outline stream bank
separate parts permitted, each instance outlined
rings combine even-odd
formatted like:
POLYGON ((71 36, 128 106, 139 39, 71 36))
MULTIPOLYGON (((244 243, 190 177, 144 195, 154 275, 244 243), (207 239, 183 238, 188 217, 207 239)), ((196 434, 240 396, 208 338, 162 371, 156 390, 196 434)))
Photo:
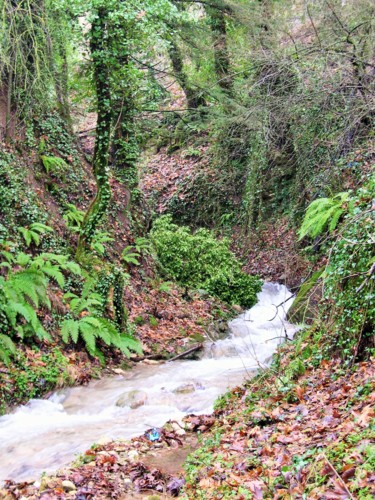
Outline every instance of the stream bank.
POLYGON ((55 469, 68 463, 76 453, 84 452, 90 444, 101 438, 108 440, 132 437, 143 433, 150 427, 159 427, 169 419, 180 421, 187 414, 203 415, 212 412, 215 399, 229 388, 234 387, 251 376, 261 367, 266 366, 275 349, 286 336, 291 338, 296 328, 286 322, 286 312, 292 301, 288 300, 290 293, 283 285, 266 283, 258 296, 259 301, 257 305, 230 323, 230 337, 206 346, 201 361, 178 361, 161 365, 140 365, 126 374, 93 382, 87 387, 59 391, 48 400, 34 400, 14 413, 0 419, 0 438, 11 461, 1 467, 2 479, 28 480, 37 478, 42 471, 55 469), (286 304, 282 308, 275 307, 282 303, 286 304))

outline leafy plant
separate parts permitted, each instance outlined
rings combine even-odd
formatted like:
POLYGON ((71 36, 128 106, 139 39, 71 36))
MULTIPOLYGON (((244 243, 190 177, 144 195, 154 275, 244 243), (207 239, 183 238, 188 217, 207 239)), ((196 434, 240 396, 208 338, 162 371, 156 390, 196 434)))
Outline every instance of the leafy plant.
POLYGON ((140 253, 136 252, 134 252, 134 247, 132 246, 127 246, 123 251, 121 257, 123 261, 127 264, 133 264, 138 266, 140 263, 138 259, 140 258, 140 253))
POLYGON ((61 288, 65 285, 65 279, 63 271, 80 274, 80 269, 77 264, 69 260, 68 256, 47 253, 43 253, 35 257, 22 252, 15 252, 11 242, 4 242, 2 246, 1 254, 4 260, 2 264, 4 275, 0 276, 0 357, 6 361, 15 352, 13 340, 9 337, 13 336, 23 339, 27 337, 35 337, 40 340, 50 340, 51 338, 42 325, 38 317, 38 308, 43 306, 49 309, 51 305, 47 291, 51 279, 61 288))
POLYGON ((350 192, 342 192, 331 198, 321 198, 314 201, 308 207, 301 227, 299 231, 299 240, 307 236, 314 238, 323 232, 328 227, 328 232, 333 232, 337 225, 341 216, 352 208, 352 204, 350 200, 350 192))
POLYGON ((256 295, 261 289, 261 281, 258 277, 250 276, 242 271, 240 262, 230 250, 228 239, 216 239, 212 232, 202 228, 193 234, 188 227, 180 227, 172 223, 170 216, 163 216, 156 221, 151 232, 151 237, 157 256, 159 267, 163 274, 184 286, 204 290, 228 303, 240 305, 244 307, 251 307, 256 301, 256 295))
POLYGON ((7 365, 9 364, 11 356, 14 356, 16 353, 16 346, 13 341, 12 341, 8 335, 2 334, 0 332, 0 360, 6 364, 7 365))
POLYGON ((60 157, 52 156, 41 155, 41 157, 40 158, 45 169, 48 174, 51 172, 54 173, 65 170, 69 167, 68 166, 65 161, 61 158, 60 157))
POLYGON ((79 210, 74 204, 68 203, 66 206, 65 212, 63 216, 63 218, 66 222, 68 227, 71 231, 78 232, 80 228, 84 218, 84 211, 79 210))
POLYGON ((108 232, 102 231, 97 230, 94 234, 90 245, 91 249, 97 253, 98 255, 102 256, 104 255, 106 250, 104 244, 110 242, 114 241, 114 239, 110 236, 108 232))
POLYGON ((139 237, 135 239, 135 243, 134 247, 137 252, 141 254, 142 253, 149 253, 151 249, 151 243, 149 239, 144 237, 139 237))
POLYGON ((52 228, 44 224, 40 223, 33 223, 28 227, 18 227, 18 232, 20 232, 25 241, 27 247, 29 247, 32 242, 38 247, 40 243, 40 236, 49 233, 53 232, 52 228))
POLYGON ((64 298, 69 302, 70 310, 74 317, 66 319, 62 322, 61 329, 62 340, 66 343, 70 341, 76 344, 82 339, 90 355, 98 357, 103 361, 103 357, 97 343, 99 341, 112 348, 117 348, 127 356, 130 356, 130 351, 141 353, 140 343, 135 339, 128 335, 120 332, 113 322, 101 316, 102 297, 98 294, 91 292, 88 286, 83 292, 82 296, 80 297, 72 293, 65 294, 64 298))

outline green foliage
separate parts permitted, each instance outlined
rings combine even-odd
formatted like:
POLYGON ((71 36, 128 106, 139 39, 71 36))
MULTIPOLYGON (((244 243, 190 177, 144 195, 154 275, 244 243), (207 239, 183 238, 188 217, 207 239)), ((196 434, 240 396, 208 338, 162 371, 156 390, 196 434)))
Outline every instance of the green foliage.
POLYGON ((127 246, 123 251, 121 257, 122 260, 127 264, 133 264, 138 266, 140 263, 138 259, 139 259, 140 255, 138 252, 133 252, 134 247, 132 246, 127 246))
POLYGON ((86 286, 83 290, 82 296, 78 296, 72 293, 68 293, 64 295, 65 300, 69 302, 70 312, 73 317, 65 319, 62 323, 61 328, 61 332, 62 340, 66 343, 71 341, 76 344, 82 339, 86 348, 90 355, 98 357, 102 360, 104 359, 98 346, 97 341, 103 343, 109 347, 118 349, 127 356, 130 357, 130 351, 141 353, 140 343, 128 334, 120 332, 116 324, 102 316, 102 296, 91 291, 91 286, 86 286))
POLYGON ((43 164, 47 172, 47 167, 53 174, 55 169, 66 172, 68 165, 78 165, 79 159, 79 155, 74 137, 69 129, 66 120, 53 111, 43 114, 32 123, 33 133, 39 140, 39 153, 43 164))
POLYGON ((68 203, 65 208, 65 212, 63 218, 66 222, 69 229, 74 232, 79 232, 81 226, 84 218, 84 211, 78 209, 74 204, 68 203))
POLYGON ((33 357, 31 360, 26 355, 19 351, 14 353, 12 363, 8 369, 9 379, 8 377, 1 381, 0 396, 1 401, 4 406, 0 410, 6 410, 6 406, 11 406, 24 403, 33 398, 41 397, 42 395, 58 386, 62 386, 73 382, 70 378, 67 369, 69 363, 68 359, 64 356, 58 348, 54 348, 51 352, 41 353, 37 348, 33 347, 33 357))
POLYGON ((184 286, 205 290, 211 294, 231 304, 238 304, 244 307, 251 307, 256 301, 256 294, 261 290, 261 282, 259 278, 247 275, 241 269, 241 264, 230 250, 229 245, 229 240, 225 239, 219 240, 214 237, 213 233, 205 229, 200 229, 193 234, 187 227, 180 227, 172 223, 170 216, 163 216, 154 222, 151 237, 157 256, 159 266, 162 273, 184 286))
POLYGON ((0 279, 0 358, 7 362, 10 354, 15 354, 14 345, 10 337, 23 339, 28 338, 36 338, 41 341, 51 339, 50 335, 45 330, 38 316, 40 306, 50 309, 51 303, 48 294, 48 287, 51 280, 55 282, 62 289, 65 284, 64 271, 80 275, 80 267, 74 262, 70 261, 68 256, 47 253, 43 253, 34 257, 28 254, 16 251, 11 242, 2 242, 0 253, 3 259, 1 266, 3 270, 0 279))
POLYGON ((100 256, 104 255, 106 251, 104 244, 107 243, 114 241, 114 238, 111 237, 108 232, 104 231, 96 230, 93 237, 90 245, 91 249, 95 252, 100 256))
MULTIPOLYGON (((16 346, 12 340, 7 335, 0 333, 0 361, 4 362, 7 366, 9 364, 10 360, 10 358, 14 356, 16 353, 16 346)), ((0 315, 1 317, 3 311, 1 309, 0 311, 0 315)))
POLYGON ((325 300, 322 315, 323 323, 334 324, 333 329, 330 333, 331 337, 326 339, 327 347, 332 350, 338 350, 344 358, 350 358, 358 356, 364 356, 368 350, 374 347, 373 337, 375 329, 375 249, 373 236, 375 232, 375 213, 373 209, 373 200, 375 196, 375 180, 373 176, 353 196, 353 210, 346 217, 338 228, 338 235, 331 248, 324 283, 324 296, 325 300))
POLYGON ((338 223, 341 216, 352 209, 352 204, 350 201, 350 192, 341 192, 331 198, 321 198, 312 202, 307 209, 303 222, 299 231, 299 240, 307 236, 314 238, 319 235, 328 227, 328 230, 331 234, 337 226, 338 223))
POLYGON ((40 157, 47 174, 51 173, 56 174, 67 169, 68 165, 66 163, 63 159, 59 157, 42 155, 40 157))
POLYGON ((44 224, 38 223, 33 223, 28 227, 21 227, 17 228, 21 234, 25 241, 27 247, 29 247, 32 242, 38 247, 40 243, 40 236, 49 233, 53 232, 52 228, 44 224))

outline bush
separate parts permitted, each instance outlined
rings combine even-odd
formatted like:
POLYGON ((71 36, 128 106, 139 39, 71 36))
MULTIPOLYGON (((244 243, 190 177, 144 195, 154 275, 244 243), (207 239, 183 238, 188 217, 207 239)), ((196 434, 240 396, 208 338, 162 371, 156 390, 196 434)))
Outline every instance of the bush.
POLYGON ((370 354, 375 345, 375 251, 373 234, 375 234, 375 212, 373 208, 373 202, 375 194, 375 178, 365 181, 364 186, 354 194, 342 193, 329 199, 319 199, 314 201, 307 210, 300 233, 301 237, 309 234, 312 238, 325 232, 330 219, 330 229, 334 229, 345 209, 347 213, 341 220, 336 229, 323 248, 329 257, 326 269, 316 273, 323 281, 323 300, 321 304, 320 317, 328 327, 328 335, 324 338, 327 352, 336 351, 342 358, 353 359, 360 358, 370 354))
POLYGON ((229 249, 229 240, 225 238, 220 240, 216 239, 211 231, 204 229, 200 229, 193 234, 189 228, 184 226, 181 227, 172 223, 171 216, 167 215, 159 218, 155 223, 151 232, 151 237, 157 256, 157 261, 162 272, 168 279, 172 279, 183 286, 204 290, 230 304, 238 304, 247 308, 253 306, 256 301, 256 294, 260 291, 262 283, 258 277, 248 275, 241 270, 241 263, 229 249))
POLYGON ((358 190, 352 201, 354 207, 338 228, 337 238, 333 245, 326 273, 325 286, 325 296, 328 311, 334 316, 336 347, 338 347, 343 357, 358 356, 362 357, 367 349, 375 346, 375 250, 374 246, 375 222, 375 212, 373 208, 373 201, 375 194, 375 179, 371 179, 363 188, 358 190))

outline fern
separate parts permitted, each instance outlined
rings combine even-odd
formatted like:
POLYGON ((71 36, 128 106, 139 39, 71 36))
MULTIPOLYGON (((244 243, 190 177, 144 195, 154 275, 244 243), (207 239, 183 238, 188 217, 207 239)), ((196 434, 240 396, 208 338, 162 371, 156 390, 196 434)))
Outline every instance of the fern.
POLYGON ((135 246, 134 246, 137 252, 142 253, 142 252, 146 254, 151 252, 151 243, 149 239, 144 237, 139 237, 135 239, 135 246))
POLYGON ((52 171, 52 173, 55 173, 59 171, 67 169, 68 167, 67 163, 61 158, 59 157, 42 155, 40 158, 45 169, 48 174, 52 171))
MULTIPOLYGON (((59 287, 63 287, 65 283, 64 271, 73 272, 80 275, 80 267, 66 256, 56 254, 44 253, 34 258, 26 253, 19 252, 14 255, 6 255, 9 265, 5 270, 6 276, 0 276, 0 311, 3 319, 0 334, 14 335, 22 339, 26 337, 35 337, 40 340, 51 340, 51 336, 47 333, 38 317, 37 311, 40 306, 52 307, 48 296, 48 286, 51 280, 55 281, 59 287), (16 266, 13 270, 12 265, 16 266)), ((0 359, 13 354, 11 349, 2 347, 5 341, 2 337, 0 359)), ((43 231, 45 226, 41 225, 33 228, 43 231)))
POLYGON ((350 194, 349 192, 342 192, 331 198, 321 198, 314 201, 308 207, 301 227, 299 231, 299 238, 300 240, 306 236, 314 238, 323 232, 328 227, 328 232, 333 232, 337 225, 340 218, 345 211, 349 211, 351 209, 350 194))
POLYGON ((49 232, 53 232, 52 228, 46 225, 39 223, 33 223, 28 227, 18 227, 18 232, 20 232, 24 239, 27 247, 29 247, 33 241, 37 247, 40 243, 40 236, 49 232))
POLYGON ((98 255, 103 256, 105 252, 105 248, 104 243, 111 242, 115 240, 113 238, 109 236, 109 233, 102 231, 97 231, 94 235, 91 244, 91 249, 97 253, 98 255))
POLYGON ((9 336, 4 334, 0 334, 0 360, 7 365, 9 364, 11 356, 15 355, 16 351, 16 347, 14 343, 9 337, 9 336))
POLYGON ((120 333, 112 322, 106 319, 92 315, 87 315, 77 319, 68 319, 64 320, 61 326, 61 332, 62 340, 67 344, 70 340, 76 344, 80 338, 84 341, 86 348, 90 355, 100 357, 100 351, 97 347, 97 341, 102 342, 108 346, 120 349, 126 356, 130 357, 130 350, 138 353, 142 352, 140 344, 137 340, 120 333))
POLYGON ((121 258, 124 262, 128 264, 133 263, 131 264, 138 265, 140 264, 139 260, 140 255, 138 252, 134 252, 133 249, 135 247, 129 246, 128 246, 123 250, 121 258))
POLYGON ((64 216, 63 214, 63 218, 66 222, 68 227, 71 231, 78 232, 81 226, 84 219, 85 214, 84 211, 79 210, 74 204, 72 204, 68 203, 66 206, 66 210, 64 216))

